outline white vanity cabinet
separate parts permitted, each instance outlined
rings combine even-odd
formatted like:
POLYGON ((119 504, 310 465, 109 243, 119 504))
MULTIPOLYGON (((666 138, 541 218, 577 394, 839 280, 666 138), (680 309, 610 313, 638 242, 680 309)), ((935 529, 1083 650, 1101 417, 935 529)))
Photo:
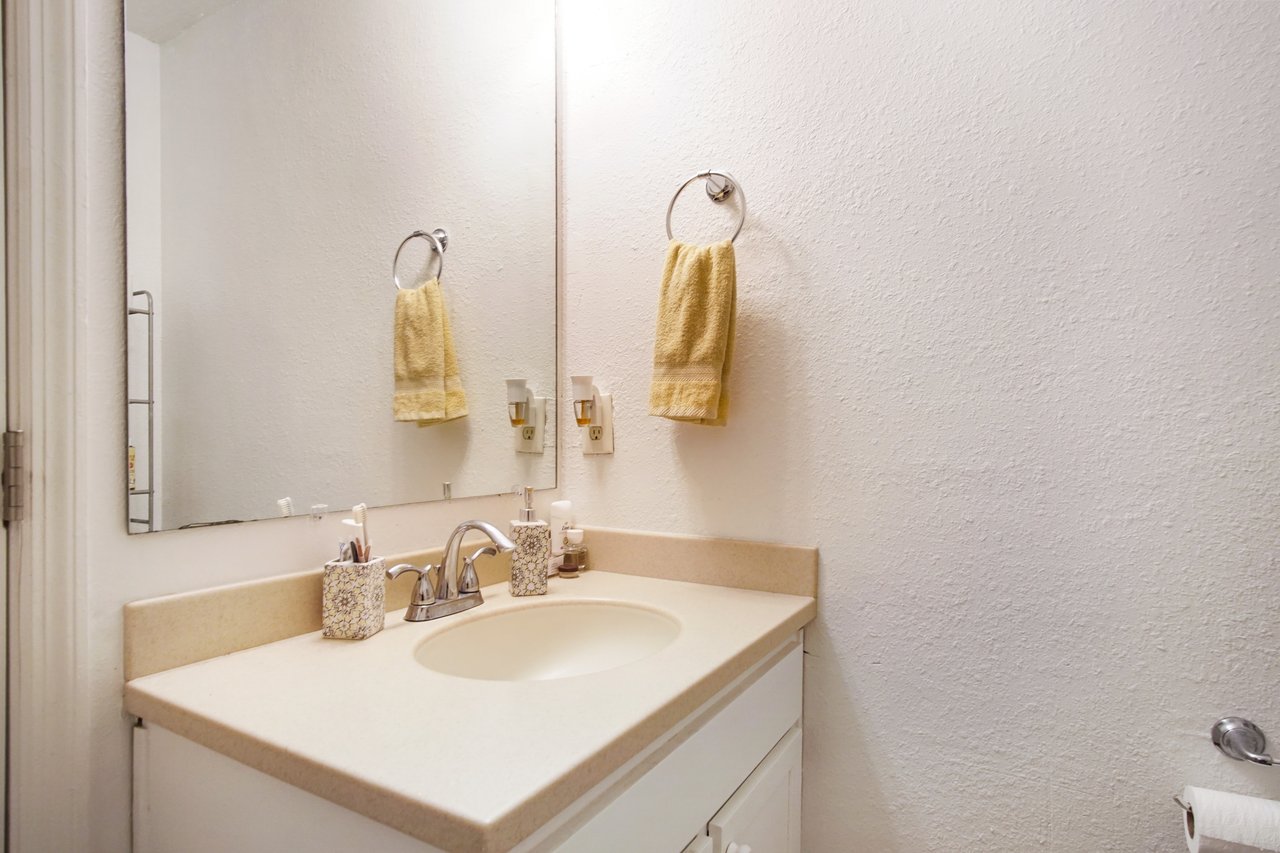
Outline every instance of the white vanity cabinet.
MULTIPOLYGON (((800 813, 802 650, 798 634, 767 656, 736 681, 514 848, 518 851, 557 851, 574 853, 800 853, 800 813)), ((135 742, 135 853, 223 853, 275 853, 286 849, 309 853, 363 849, 392 853, 435 853, 437 848, 143 721, 135 742)))

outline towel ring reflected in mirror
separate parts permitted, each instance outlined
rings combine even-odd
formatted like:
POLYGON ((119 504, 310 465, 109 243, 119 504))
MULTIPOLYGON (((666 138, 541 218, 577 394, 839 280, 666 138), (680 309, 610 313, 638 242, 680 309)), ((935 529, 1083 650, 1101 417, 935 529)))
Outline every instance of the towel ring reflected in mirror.
POLYGON ((444 229, 438 228, 429 233, 421 230, 414 231, 399 244, 393 260, 393 282, 397 290, 414 289, 420 288, 404 288, 398 280, 398 262, 402 251, 406 244, 415 238, 423 238, 431 243, 432 249, 439 261, 439 266, 436 276, 436 280, 442 280, 443 270, 443 255, 448 243, 448 235, 444 229))
POLYGON ((745 192, 738 181, 726 172, 718 170, 708 170, 696 174, 684 181, 674 194, 668 207, 666 215, 666 233, 669 239, 674 239, 671 224, 671 219, 675 204, 682 192, 693 182, 700 179, 706 179, 705 189, 709 199, 718 204, 723 203, 736 191, 740 198, 740 217, 736 228, 729 241, 734 242, 744 226, 746 213, 746 203, 745 192))

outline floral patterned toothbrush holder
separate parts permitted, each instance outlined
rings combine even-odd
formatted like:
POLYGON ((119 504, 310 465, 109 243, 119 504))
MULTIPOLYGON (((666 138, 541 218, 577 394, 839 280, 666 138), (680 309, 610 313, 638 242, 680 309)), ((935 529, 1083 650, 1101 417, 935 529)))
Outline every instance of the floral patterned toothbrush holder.
POLYGON ((323 633, 324 638, 365 640, 383 629, 385 618, 385 559, 378 557, 368 562, 332 561, 324 565, 322 601, 323 633))

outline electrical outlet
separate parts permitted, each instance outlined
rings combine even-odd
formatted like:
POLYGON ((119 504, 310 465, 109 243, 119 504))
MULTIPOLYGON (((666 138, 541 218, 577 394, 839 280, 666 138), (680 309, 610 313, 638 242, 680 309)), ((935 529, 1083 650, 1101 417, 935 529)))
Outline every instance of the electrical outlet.
POLYGON ((613 412, 612 399, 610 395, 601 394, 596 396, 597 406, 595 417, 599 422, 585 426, 580 432, 583 442, 583 455, 606 455, 614 453, 613 412))
POLYGON ((548 398, 542 397, 534 397, 529 409, 527 423, 515 429, 515 448, 517 452, 529 454, 542 454, 544 450, 544 430, 548 398))

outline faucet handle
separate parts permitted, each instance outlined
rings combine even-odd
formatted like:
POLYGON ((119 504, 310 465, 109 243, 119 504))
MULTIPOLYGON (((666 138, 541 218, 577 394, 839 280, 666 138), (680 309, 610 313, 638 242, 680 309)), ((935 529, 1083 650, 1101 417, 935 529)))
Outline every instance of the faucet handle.
POLYGON ((402 563, 388 569, 386 573, 389 579, 394 579, 406 572, 418 573, 419 577, 415 585, 410 607, 422 607, 434 603, 435 597, 430 580, 430 572, 434 567, 429 564, 419 568, 407 563, 402 563))
POLYGON ((386 570, 386 574, 388 578, 393 580, 405 572, 414 572, 420 575, 430 570, 431 566, 429 565, 421 569, 408 563, 400 563, 386 570))
POLYGON ((459 582, 459 594, 466 594, 478 592, 480 587, 477 573, 474 566, 475 560, 484 555, 497 556, 497 550, 492 546, 485 546, 464 560, 463 570, 459 582))

